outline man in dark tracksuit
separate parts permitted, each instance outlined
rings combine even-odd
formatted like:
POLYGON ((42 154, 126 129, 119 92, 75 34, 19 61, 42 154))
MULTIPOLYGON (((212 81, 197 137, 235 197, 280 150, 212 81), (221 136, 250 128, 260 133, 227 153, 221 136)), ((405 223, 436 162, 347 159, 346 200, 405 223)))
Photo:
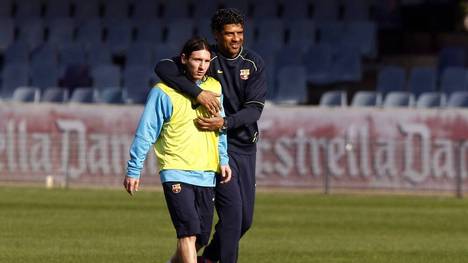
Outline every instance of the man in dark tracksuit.
POLYGON ((227 117, 221 118, 216 112, 219 107, 215 94, 202 90, 186 80, 182 71, 177 63, 178 59, 160 61, 154 70, 160 78, 169 85, 194 98, 214 114, 212 118, 200 118, 196 120, 196 125, 203 130, 218 130, 226 129, 228 136, 228 151, 232 173, 231 182, 224 184, 218 183, 216 187, 216 207, 219 219, 211 242, 206 248, 203 254, 205 262, 217 262, 226 263, 237 262, 239 241, 252 224, 255 195, 255 181, 256 143, 258 139, 258 130, 257 123, 263 110, 266 94, 266 76, 263 60, 255 53, 243 47, 243 38, 244 22, 243 17, 236 9, 219 9, 212 18, 211 27, 217 43, 212 49, 214 53, 209 74, 221 82, 224 96, 224 109, 227 117))

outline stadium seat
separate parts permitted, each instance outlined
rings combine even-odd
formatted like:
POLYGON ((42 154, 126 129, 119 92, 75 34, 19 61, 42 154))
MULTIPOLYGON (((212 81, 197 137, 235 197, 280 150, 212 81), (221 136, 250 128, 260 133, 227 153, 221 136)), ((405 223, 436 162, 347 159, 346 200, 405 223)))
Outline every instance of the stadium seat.
POLYGON ((33 67, 40 66, 46 64, 48 64, 53 65, 57 67, 58 65, 58 51, 55 46, 53 46, 48 44, 44 44, 34 49, 31 53, 31 64, 33 67))
POLYGON ((42 94, 41 99, 42 102, 61 103, 68 101, 68 90, 63 88, 55 87, 50 87, 46 89, 45 89, 42 94))
POLYGON ((468 106, 468 92, 466 91, 455 91, 449 95, 447 102, 447 107, 452 108, 456 107, 461 108, 467 108, 468 106))
POLYGON ((93 79, 93 87, 96 89, 103 89, 109 87, 120 87, 121 75, 120 69, 118 66, 112 65, 99 65, 92 68, 91 75, 93 79))
POLYGON ((330 72, 332 81, 345 82, 351 81, 352 82, 359 82, 362 78, 362 66, 360 53, 358 49, 348 46, 344 46, 334 52, 333 57, 331 68, 330 72))
POLYGON ((147 95, 151 88, 155 85, 158 80, 156 75, 153 73, 152 69, 145 66, 137 65, 129 66, 124 70, 123 75, 123 85, 126 91, 127 95, 128 102, 131 103, 141 104, 145 103, 147 95))
POLYGON ((32 49, 36 48, 44 42, 44 28, 43 21, 39 18, 26 18, 18 24, 18 36, 17 40, 24 43, 28 44, 29 48, 32 49))
POLYGON ((279 49, 284 46, 285 38, 285 28, 282 20, 278 18, 267 18, 256 21, 257 38, 255 42, 269 42, 270 44, 275 46, 275 48, 279 49))
POLYGON ((409 78, 408 83, 408 87, 409 91, 413 93, 417 97, 424 92, 432 92, 436 91, 436 69, 429 67, 415 67, 411 69, 409 78))
POLYGON ((305 103, 307 98, 307 88, 306 69, 302 66, 294 65, 280 68, 277 77, 277 85, 278 83, 277 93, 273 101, 277 103, 284 104, 298 104, 305 103), (295 76, 292 79, 291 76, 295 76))
POLYGON ((146 42, 152 44, 162 43, 163 41, 164 22, 157 20, 149 20, 151 21, 143 20, 139 20, 141 21, 137 21, 135 25, 137 29, 137 33, 136 42, 146 42))
POLYGON ((103 32, 102 25, 100 19, 87 19, 81 23, 77 26, 77 30, 76 41, 84 45, 85 48, 87 48, 94 45, 102 44, 102 30, 103 32))
POLYGON ((380 92, 384 95, 392 91, 404 91, 405 89, 406 77, 405 70, 398 66, 385 66, 379 70, 377 78, 377 86, 376 90, 380 92))
POLYGON ((45 14, 44 16, 49 19, 50 18, 66 17, 70 17, 71 13, 71 1, 69 0, 46 0, 45 3, 45 14))
POLYGON ((91 45, 87 50, 87 61, 90 66, 96 66, 101 65, 112 64, 112 55, 110 49, 107 45, 103 44, 98 44, 94 45, 91 45))
POLYGON ((49 31, 47 43, 57 46, 63 45, 65 43, 70 43, 74 41, 74 35, 75 25, 73 19, 69 18, 57 18, 49 20, 51 21, 48 24, 48 29, 49 31))
POLYGON ((346 91, 327 91, 321 96, 319 104, 320 106, 329 107, 346 107, 347 103, 347 98, 346 91))
POLYGON ((282 67, 286 66, 295 65, 303 65, 304 61, 304 55, 302 51, 292 47, 285 47, 284 49, 278 50, 275 56, 275 60, 277 65, 282 67))
POLYGON ((132 41, 132 28, 131 24, 129 20, 123 19, 118 20, 110 19, 113 21, 107 21, 105 24, 105 28, 107 31, 107 37, 105 42, 110 49, 112 54, 117 55, 122 55, 129 46, 132 41))
POLYGON ((163 3, 163 7, 161 16, 164 21, 171 22, 180 20, 187 19, 190 17, 190 5, 189 0, 180 0, 176 1, 164 1, 163 3))
POLYGON ((218 0, 200 0, 196 2, 198 3, 194 5, 193 6, 193 18, 197 19, 202 19, 211 17, 220 6, 220 1, 218 0))
POLYGON ((442 72, 441 76, 440 85, 440 90, 445 93, 447 94, 451 94, 452 92, 459 91, 468 91, 467 86, 468 83, 467 78, 467 72, 464 67, 446 67, 442 72))
POLYGON ((378 107, 380 106, 382 102, 382 98, 380 93, 373 91, 357 91, 353 97, 351 104, 352 107, 378 107))
POLYGON ((123 104, 125 103, 127 99, 126 92, 119 87, 111 87, 101 90, 97 90, 96 96, 97 96, 96 102, 102 103, 115 104, 123 104))
POLYGON ((58 86, 60 73, 57 65, 44 63, 45 64, 36 64, 32 65, 30 69, 31 85, 40 88, 42 91, 48 87, 58 86))
POLYGON ((41 17, 42 2, 41 1, 27 0, 15 0, 16 5, 16 12, 15 17, 18 18, 37 18, 41 17))
POLYGON ((137 42, 139 43, 133 43, 128 49, 126 53, 126 67, 136 65, 142 65, 146 67, 153 67, 155 63, 153 53, 153 49, 151 44, 142 42, 137 42))
POLYGON ((247 17, 250 11, 249 5, 249 1, 247 0, 237 0, 235 1, 224 1, 223 6, 225 8, 235 8, 239 10, 247 17))
POLYGON ((154 46, 153 52, 156 63, 162 59, 169 59, 173 57, 178 55, 180 51, 179 43, 179 45, 173 45, 165 43, 160 43, 162 44, 158 44, 154 45, 154 46))
POLYGON ((0 16, 1 18, 5 18, 12 17, 13 11, 13 0, 4 0, 0 1, 0 16))
POLYGON ((278 1, 274 0, 258 0, 252 2, 253 6, 252 15, 255 19, 268 18, 273 18, 278 17, 279 5, 278 1))
POLYGON ((342 45, 343 43, 344 45, 343 40, 345 33, 346 28, 346 24, 344 22, 338 21, 324 21, 326 22, 317 23, 318 42, 322 44, 327 44, 331 46, 334 46, 338 44, 342 45))
MULTIPOLYGON (((129 12, 130 0, 113 0, 111 1, 104 1, 104 18, 112 18, 123 19, 127 19, 129 15, 129 12)), ((145 1, 134 1, 137 2, 147 2, 145 1)), ((146 1, 149 2, 151 1, 146 1)))
POLYGON ((62 68, 65 68, 70 65, 75 64, 85 64, 87 63, 85 50, 81 44, 76 42, 74 43, 62 44, 62 46, 59 50, 58 52, 59 57, 59 61, 62 68))
POLYGON ((465 67, 466 54, 465 47, 444 47, 439 51, 438 58, 438 73, 443 72, 445 68, 450 67, 465 67))
POLYGON ((324 84, 331 83, 333 80, 331 73, 332 61, 333 54, 330 46, 322 44, 320 45, 315 45, 310 47, 304 56, 304 63, 306 67, 307 71, 307 78, 308 82, 315 84, 324 84))
POLYGON ((154 19, 158 16, 159 6, 159 2, 155 1, 134 1, 133 18, 136 19, 142 19, 146 20, 147 19, 149 20, 154 19))
POLYGON ((8 64, 3 68, 2 75, 2 84, 1 97, 6 98, 11 98, 15 89, 21 86, 29 86, 29 68, 27 64, 8 64))
POLYGON ((343 19, 346 21, 368 21, 370 17, 371 3, 370 1, 366 0, 350 0, 346 1, 342 1, 343 5, 343 12, 344 10, 343 19))
POLYGON ((10 45, 14 42, 14 23, 13 19, 5 17, 0 17, 0 54, 2 54, 7 48, 10 45))
POLYGON ((206 18, 201 18, 196 20, 194 24, 195 30, 195 35, 206 38, 210 43, 213 43, 214 41, 213 32, 212 34, 211 25, 211 19, 204 17, 206 18))
POLYGON ((377 55, 377 27, 375 23, 369 21, 367 22, 363 21, 361 22, 351 22, 346 25, 342 39, 344 44, 347 45, 358 47, 362 56, 369 58, 375 58, 377 55))
POLYGON ((312 1, 313 7, 313 18, 316 22, 329 21, 334 21, 338 19, 339 11, 339 2, 336 0, 314 0, 312 1))
POLYGON ((410 107, 414 106, 414 95, 409 92, 401 91, 391 91, 386 95, 382 105, 384 108, 401 107, 410 107))
POLYGON ((86 87, 79 87, 74 90, 69 100, 69 102, 74 103, 94 103, 95 101, 95 92, 92 88, 86 87))
POLYGON ((315 24, 313 20, 305 19, 295 19, 287 23, 287 30, 288 34, 287 42, 287 46, 298 47, 305 51, 310 47, 316 43, 316 29, 315 24))
POLYGON ((167 26, 167 35, 165 41, 167 43, 170 45, 180 46, 194 34, 194 23, 192 19, 180 19, 170 22, 167 26))
POLYGON ((296 0, 283 4, 282 17, 282 18, 286 20, 299 19, 306 19, 310 17, 310 16, 309 12, 311 8, 310 3, 308 0, 296 0))
POLYGON ((10 64, 19 64, 17 63, 28 64, 29 62, 29 55, 30 51, 29 47, 26 43, 20 42, 16 42, 12 43, 5 51, 4 56, 4 61, 5 65, 10 64))
POLYGON ((99 1, 91 0, 81 0, 78 2, 80 3, 75 5, 75 18, 80 19, 78 20, 84 21, 88 19, 94 19, 92 20, 99 18, 100 14, 99 13, 99 8, 100 3, 99 1))
POLYGON ((445 106, 446 104, 446 98, 445 94, 438 92, 423 92, 418 98, 416 103, 416 107, 419 108, 440 108, 445 106))
POLYGON ((11 101, 18 102, 39 102, 40 98, 40 92, 38 88, 34 87, 24 86, 22 86, 15 89, 11 98, 11 101))

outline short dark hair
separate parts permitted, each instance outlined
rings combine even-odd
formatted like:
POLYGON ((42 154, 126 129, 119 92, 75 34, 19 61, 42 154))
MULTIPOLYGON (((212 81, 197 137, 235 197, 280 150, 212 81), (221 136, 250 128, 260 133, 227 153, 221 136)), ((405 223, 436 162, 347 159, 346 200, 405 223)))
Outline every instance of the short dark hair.
POLYGON ((180 55, 185 54, 185 56, 189 57, 190 56, 192 52, 200 50, 206 50, 211 53, 211 49, 209 44, 207 40, 204 38, 196 36, 195 36, 186 41, 180 53, 180 55))
POLYGON ((240 11, 234 8, 226 8, 224 9, 218 9, 212 17, 211 22, 211 28, 213 32, 221 32, 224 28, 225 25, 230 24, 240 24, 244 27, 244 17, 240 11))

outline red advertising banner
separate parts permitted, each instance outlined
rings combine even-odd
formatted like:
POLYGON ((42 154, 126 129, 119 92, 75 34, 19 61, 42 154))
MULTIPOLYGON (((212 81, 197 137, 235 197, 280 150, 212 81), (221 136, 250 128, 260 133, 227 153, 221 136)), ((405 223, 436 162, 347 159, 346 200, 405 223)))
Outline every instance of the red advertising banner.
MULTIPOLYGON (((453 191, 468 188, 464 182, 468 172, 468 111, 450 109, 436 110, 359 108, 283 107, 266 106, 259 124, 260 136, 257 152, 257 184, 265 186, 279 186, 316 188, 375 189, 428 191, 453 191)), ((125 173, 128 152, 143 106, 22 104, 3 103, 0 107, 0 181, 27 182, 43 182, 48 175, 70 179, 70 183, 109 185, 120 184, 125 173)), ((144 184, 159 184, 155 154, 149 154, 142 180, 144 184)))

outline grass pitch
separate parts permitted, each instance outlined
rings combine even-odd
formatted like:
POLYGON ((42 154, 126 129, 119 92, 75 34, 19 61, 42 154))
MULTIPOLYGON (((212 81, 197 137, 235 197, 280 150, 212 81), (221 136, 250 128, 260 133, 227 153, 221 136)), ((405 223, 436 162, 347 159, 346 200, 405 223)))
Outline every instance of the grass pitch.
MULTIPOLYGON (((256 211, 253 229, 242 239, 239 263, 328 262, 354 262, 358 263, 373 262, 422 262, 468 262, 468 200, 458 200, 453 198, 349 195, 335 195, 327 196, 311 193, 259 192, 257 196, 256 211)), ((139 191, 133 199, 122 190, 96 189, 47 190, 40 188, 10 187, 0 187, 0 262, 10 263, 23 262, 39 263, 92 262, 100 263, 133 262, 166 262, 175 248, 175 236, 165 204, 162 193, 151 191, 139 191)))

